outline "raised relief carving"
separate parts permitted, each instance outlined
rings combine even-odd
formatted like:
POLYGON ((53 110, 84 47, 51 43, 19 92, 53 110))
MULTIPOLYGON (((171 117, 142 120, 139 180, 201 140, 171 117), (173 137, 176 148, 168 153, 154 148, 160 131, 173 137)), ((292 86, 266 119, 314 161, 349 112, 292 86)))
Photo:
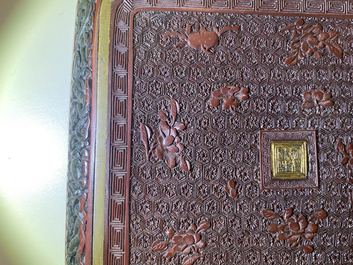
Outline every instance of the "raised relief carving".
POLYGON ((210 225, 207 221, 204 221, 199 224, 198 228, 195 224, 192 224, 186 232, 176 232, 172 229, 167 230, 166 233, 167 239, 160 241, 155 241, 152 246, 152 250, 156 252, 163 252, 163 257, 168 261, 177 255, 183 256, 182 265, 191 265, 195 263, 202 255, 202 251, 206 246, 203 236, 204 232, 209 229, 210 225))
POLYGON ((297 189, 318 187, 318 167, 316 143, 316 130, 260 130, 260 177, 262 189, 286 189, 293 188, 297 189))
POLYGON ((330 107, 334 105, 334 101, 333 101, 331 93, 318 89, 315 89, 310 91, 306 91, 303 95, 303 103, 302 107, 305 109, 310 109, 315 108, 317 113, 319 113, 321 108, 328 107, 330 107))
POLYGON ((192 48, 196 49, 200 49, 206 53, 210 53, 211 49, 216 47, 219 43, 219 39, 222 34, 228 31, 239 31, 241 27, 237 25, 233 26, 226 26, 220 29, 214 27, 212 31, 209 31, 204 27, 200 25, 200 30, 196 32, 193 32, 190 24, 187 24, 186 27, 185 32, 182 33, 173 31, 164 33, 162 38, 171 37, 177 37, 179 40, 176 47, 182 47, 186 44, 192 48))
POLYGON ((285 180, 296 179, 305 179, 307 175, 307 143, 304 141, 273 141, 271 144, 271 154, 272 174, 273 179, 285 180))
POLYGON ((216 108, 222 105, 222 109, 225 110, 231 110, 233 111, 240 105, 241 101, 245 100, 249 98, 249 88, 234 86, 233 86, 226 85, 221 88, 214 91, 213 91, 209 101, 212 108, 216 108))
POLYGON ((342 154, 342 157, 341 164, 349 169, 349 171, 352 171, 353 167, 353 143, 350 143, 346 145, 341 141, 343 140, 339 140, 337 144, 337 148, 338 152, 342 154))
POLYGON ((185 147, 180 136, 180 132, 185 130, 187 126, 182 122, 178 122, 177 119, 180 109, 178 102, 172 98, 170 101, 169 111, 164 110, 160 110, 159 115, 160 121, 159 130, 154 132, 147 126, 141 123, 140 126, 140 130, 141 140, 144 146, 146 154, 146 158, 148 161, 153 153, 157 159, 165 161, 170 169, 174 168, 178 165, 181 170, 185 172, 190 171, 190 162, 185 159, 183 152, 185 147))
POLYGON ((341 59, 343 58, 343 50, 337 42, 339 36, 338 32, 333 30, 326 32, 324 31, 323 27, 320 23, 312 24, 307 24, 304 19, 298 19, 294 24, 290 24, 283 30, 291 32, 290 48, 290 52, 289 57, 285 58, 284 63, 288 65, 294 65, 306 57, 315 57, 316 59, 320 59, 323 56, 325 49, 331 54, 341 59))
POLYGON ((237 186, 237 182, 234 180, 229 180, 227 183, 227 184, 225 188, 226 193, 227 193, 230 198, 235 199, 238 195, 237 186))
POLYGON ((294 208, 290 207, 281 214, 275 213, 274 211, 266 209, 261 211, 263 217, 270 220, 274 222, 274 223, 269 224, 267 230, 271 233, 276 235, 278 241, 286 241, 292 249, 301 246, 304 253, 308 254, 314 251, 313 243, 311 243, 315 236, 318 232, 320 220, 321 221, 327 218, 327 213, 325 210, 321 209, 317 211, 308 217, 307 217, 301 213, 299 214, 294 214, 294 208))

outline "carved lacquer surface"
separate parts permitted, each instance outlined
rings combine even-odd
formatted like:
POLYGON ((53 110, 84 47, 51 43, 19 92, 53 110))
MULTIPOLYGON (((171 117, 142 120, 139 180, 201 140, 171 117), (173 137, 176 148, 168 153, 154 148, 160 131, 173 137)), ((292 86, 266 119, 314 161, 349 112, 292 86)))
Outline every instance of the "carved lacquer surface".
POLYGON ((312 25, 321 24, 325 32, 333 30, 340 35, 335 41, 343 49, 343 58, 332 55, 328 49, 322 49, 322 57, 306 56, 290 66, 284 61, 290 53, 291 37, 285 28, 296 23, 302 17, 293 17, 194 12, 144 11, 136 14, 130 26, 126 15, 116 20, 115 29, 117 33, 114 39, 113 81, 113 144, 111 181, 113 194, 110 203, 113 214, 109 228, 110 237, 109 264, 128 260, 129 264, 184 264, 186 255, 193 264, 347 264, 353 263, 350 232, 353 227, 350 198, 351 192, 350 183, 339 181, 346 178, 347 170, 341 163, 342 155, 335 149, 338 137, 345 143, 351 142, 351 120, 349 112, 353 110, 353 92, 350 86, 353 76, 350 45, 352 27, 350 21, 331 18, 305 18, 305 23, 312 25), (305 189, 278 189, 260 190, 260 156, 259 129, 302 130, 316 130, 320 183, 317 188, 305 189), (169 165, 167 160, 152 156, 146 159, 146 142, 143 135, 148 135, 147 125, 154 134, 161 124, 160 110, 167 111, 171 98, 179 104, 178 120, 188 125, 187 129, 179 133, 185 148, 182 155, 191 165, 189 171, 169 165), (279 214, 289 207, 308 218, 319 209, 325 209, 328 217, 320 223, 320 227, 307 250, 292 248, 285 242, 276 240, 267 230, 269 221, 260 214, 263 209, 269 209, 279 214), (206 219, 210 226, 202 235, 202 252, 193 258, 193 251, 188 254, 177 252, 168 259, 162 256, 175 245, 166 233, 170 228, 185 236, 193 224, 199 225, 206 219), (124 148, 114 143, 126 142, 127 134, 120 134, 119 128, 126 130, 126 85, 128 67, 126 33, 133 29, 131 42, 133 54, 132 77, 132 123, 131 174, 127 173, 124 148), (230 30, 218 35, 215 43, 208 52, 202 45, 187 44, 177 45, 180 39, 177 35, 166 38, 164 33, 171 32, 183 33, 186 28, 190 34, 205 32, 239 24, 240 30, 230 30), (121 236, 126 225, 122 220, 122 216, 125 190, 116 189, 127 176, 130 183, 129 210, 129 245, 130 255, 126 256, 126 247, 121 236), (239 100, 237 91, 225 91, 224 96, 214 95, 215 91, 228 87, 247 87, 245 100, 239 100), (317 89, 330 93, 330 97, 310 98, 304 93, 317 89), (314 107, 304 107, 305 101, 313 102, 314 107), (332 98, 335 104, 319 103, 332 98), (231 104, 225 105, 225 99, 232 99, 231 104), (166 242, 156 249, 156 242, 166 242))

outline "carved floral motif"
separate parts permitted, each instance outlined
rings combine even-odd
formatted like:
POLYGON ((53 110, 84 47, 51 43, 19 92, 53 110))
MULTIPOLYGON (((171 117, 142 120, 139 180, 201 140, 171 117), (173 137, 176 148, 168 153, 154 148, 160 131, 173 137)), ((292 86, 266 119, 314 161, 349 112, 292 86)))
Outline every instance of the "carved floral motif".
POLYGON ((202 250, 206 247, 206 243, 203 239, 203 233, 210 227, 209 222, 205 221, 200 223, 200 224, 197 228, 195 224, 192 224, 186 232, 176 232, 172 229, 168 229, 166 232, 167 240, 158 241, 154 242, 152 246, 152 250, 156 252, 163 252, 163 257, 168 260, 178 255, 183 256, 182 265, 191 265, 195 262, 200 258, 202 254, 202 250))
POLYGON ((222 109, 225 110, 233 110, 233 111, 240 105, 241 101, 245 100, 249 98, 249 89, 244 87, 241 88, 237 86, 229 86, 227 85, 223 87, 212 92, 212 94, 210 100, 210 106, 213 108, 217 108, 218 106, 222 104, 222 109))
POLYGON ((342 165, 347 167, 350 171, 351 170, 353 169, 353 143, 350 143, 346 145, 341 141, 343 140, 339 140, 337 144, 337 149, 342 155, 343 156, 341 162, 342 165))
POLYGON ((237 197, 238 196, 237 185, 236 181, 234 180, 229 180, 226 185, 225 190, 229 197, 233 198, 233 199, 237 197))
POLYGON ((240 26, 237 25, 233 26, 226 26, 220 29, 215 27, 212 31, 208 31, 207 29, 200 25, 200 30, 197 32, 192 32, 191 25, 187 24, 186 28, 184 33, 176 32, 173 31, 164 33, 162 37, 165 39, 167 37, 177 37, 179 40, 176 47, 182 47, 186 44, 192 48, 196 49, 200 49, 206 53, 210 53, 210 50, 218 45, 219 41, 219 37, 224 33, 228 31, 236 31, 240 30, 240 26))
POLYGON ((186 124, 176 120, 180 109, 177 101, 171 98, 170 102, 169 111, 160 110, 159 115, 160 121, 159 130, 152 133, 152 130, 147 126, 141 123, 140 126, 140 131, 141 139, 145 148, 146 156, 148 161, 153 153, 158 160, 164 160, 170 169, 174 168, 178 165, 182 171, 190 171, 190 162, 185 159, 183 152, 185 147, 180 136, 180 132, 186 129, 186 124))
POLYGON ((305 19, 298 19, 295 23, 287 26, 284 30, 292 32, 291 33, 290 52, 289 57, 285 58, 284 63, 288 65, 294 65, 300 60, 306 57, 314 57, 319 60, 323 55, 325 49, 330 53, 338 58, 343 58, 343 51, 337 42, 339 36, 338 32, 332 30, 326 33, 323 29, 323 27, 320 23, 312 24, 306 24, 305 19))
POLYGON ((331 93, 318 89, 315 89, 310 91, 306 91, 303 95, 303 103, 302 108, 307 109, 316 108, 317 112, 319 112, 320 108, 325 107, 330 107, 334 105, 334 102, 333 102, 331 93))
POLYGON ((317 211, 308 217, 300 213, 299 215, 294 214, 294 209, 291 207, 284 211, 282 215, 278 214, 271 210, 262 210, 261 214, 265 218, 276 222, 269 224, 267 230, 271 233, 276 235, 278 240, 283 241, 287 241, 291 248, 296 248, 301 244, 304 253, 308 254, 314 251, 314 246, 310 243, 318 232, 319 225, 318 227, 319 222, 327 217, 327 212, 322 209, 317 211), (276 219, 279 221, 275 221, 276 219))

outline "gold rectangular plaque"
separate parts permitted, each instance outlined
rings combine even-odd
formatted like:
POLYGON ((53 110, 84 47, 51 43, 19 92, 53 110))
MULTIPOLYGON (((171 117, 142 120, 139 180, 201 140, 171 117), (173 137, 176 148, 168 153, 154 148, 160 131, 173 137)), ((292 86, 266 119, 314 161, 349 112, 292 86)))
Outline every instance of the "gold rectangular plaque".
POLYGON ((308 157, 307 148, 307 141, 273 141, 271 144, 271 164, 272 178, 280 180, 296 180, 305 179, 307 176, 307 155, 308 157))

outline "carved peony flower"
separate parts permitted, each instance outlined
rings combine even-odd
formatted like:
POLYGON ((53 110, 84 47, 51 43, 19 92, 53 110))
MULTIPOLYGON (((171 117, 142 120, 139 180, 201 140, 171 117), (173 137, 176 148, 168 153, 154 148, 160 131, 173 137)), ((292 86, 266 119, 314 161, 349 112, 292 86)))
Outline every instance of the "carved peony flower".
POLYGON ((169 229, 166 231, 167 239, 160 241, 155 241, 152 246, 152 250, 156 252, 163 252, 163 257, 169 260, 178 254, 184 256, 182 261, 182 265, 191 265, 198 260, 201 256, 201 251, 207 246, 203 238, 203 235, 210 226, 207 221, 202 221, 198 227, 194 224, 189 227, 188 231, 176 233, 173 229, 169 229))
POLYGON ((235 86, 225 86, 221 88, 214 91, 211 96, 210 101, 210 105, 212 108, 216 108, 221 105, 222 105, 223 110, 234 110, 240 105, 241 101, 245 100, 249 98, 249 89, 244 87, 242 88, 235 86))
POLYGON ((288 65, 294 65, 300 60, 306 57, 315 57, 316 59, 320 59, 324 53, 325 49, 330 53, 339 58, 343 58, 343 52, 342 48, 338 45, 337 41, 339 36, 338 32, 334 31, 325 32, 322 25, 319 23, 311 25, 306 24, 305 19, 298 19, 295 23, 288 26, 283 30, 291 32, 291 39, 290 46, 291 52, 289 56, 283 62, 288 65))
POLYGON ((280 220, 273 223, 269 224, 267 229, 269 233, 275 234, 278 241, 285 241, 293 248, 297 247, 304 242, 305 242, 302 246, 303 252, 307 254, 313 252, 314 248, 312 244, 306 242, 313 240, 318 231, 319 225, 318 227, 319 222, 327 218, 327 213, 325 210, 321 209, 317 211, 308 218, 304 215, 300 213, 299 215, 294 214, 294 208, 291 207, 287 209, 280 215, 271 210, 263 210, 261 213, 264 218, 271 220, 280 220))
POLYGON ((303 103, 302 107, 305 109, 317 108, 317 112, 321 107, 330 107, 334 105, 334 102, 333 102, 331 93, 327 92, 322 91, 324 90, 315 89, 314 90, 308 91, 303 94, 303 103))

